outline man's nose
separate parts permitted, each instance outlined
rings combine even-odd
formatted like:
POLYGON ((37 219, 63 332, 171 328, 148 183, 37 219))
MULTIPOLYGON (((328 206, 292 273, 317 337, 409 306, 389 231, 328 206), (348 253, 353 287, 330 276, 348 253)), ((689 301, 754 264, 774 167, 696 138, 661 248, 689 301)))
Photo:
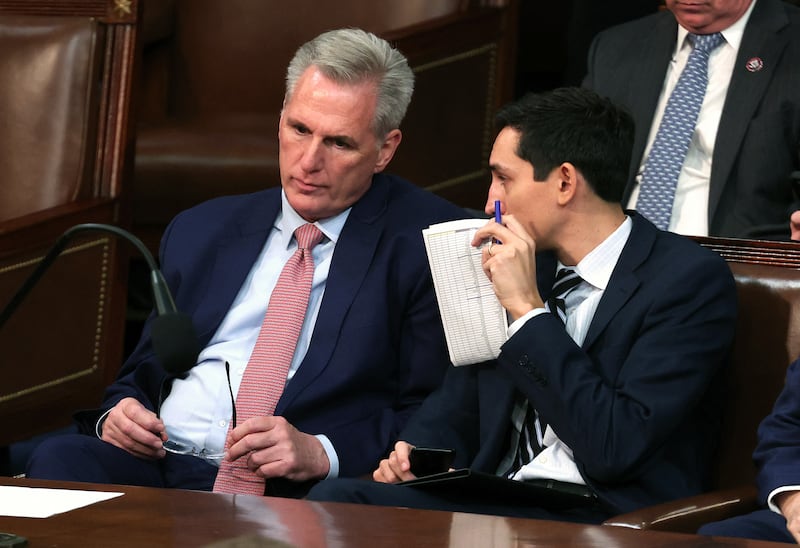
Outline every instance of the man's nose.
POLYGON ((490 185, 484 210, 487 215, 493 216, 495 212, 495 200, 502 200, 500 193, 494 183, 490 184, 490 185))
POLYGON ((302 169, 307 172, 317 171, 320 167, 322 163, 322 156, 323 150, 321 141, 314 140, 310 140, 306 145, 302 155, 300 164, 302 169))

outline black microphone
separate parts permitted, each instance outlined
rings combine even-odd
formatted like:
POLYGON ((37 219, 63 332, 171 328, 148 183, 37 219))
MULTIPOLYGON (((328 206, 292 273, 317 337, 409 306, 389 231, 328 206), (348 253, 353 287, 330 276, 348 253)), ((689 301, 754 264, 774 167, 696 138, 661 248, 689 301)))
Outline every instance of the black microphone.
POLYGON ((172 295, 152 255, 140 239, 129 232, 113 225, 90 223, 86 223, 71 227, 63 233, 12 298, 0 314, 0 330, 28 293, 63 250, 69 240, 77 233, 95 231, 110 233, 123 238, 135 246, 147 262, 150 272, 152 290, 157 317, 153 321, 151 331, 153 348, 164 369, 173 375, 182 376, 195 365, 199 350, 198 340, 191 320, 188 316, 177 311, 172 295))

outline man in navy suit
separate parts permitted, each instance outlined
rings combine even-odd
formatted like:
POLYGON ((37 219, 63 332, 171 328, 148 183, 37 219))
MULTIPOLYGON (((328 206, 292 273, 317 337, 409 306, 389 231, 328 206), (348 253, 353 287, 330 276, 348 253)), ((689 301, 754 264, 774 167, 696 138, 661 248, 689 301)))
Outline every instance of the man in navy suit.
POLYGON ((341 479, 320 482, 309 492, 309 498, 598 523, 616 513, 700 492, 707 487, 710 460, 719 423, 720 380, 732 342, 736 312, 735 282, 726 264, 718 255, 677 234, 661 231, 637 213, 623 211, 619 202, 625 183, 633 131, 632 119, 608 100, 582 88, 565 88, 527 97, 504 108, 498 115, 499 132, 490 157, 492 179, 485 211, 493 212, 496 199, 502 204, 502 223, 492 221, 476 232, 473 245, 483 245, 483 268, 510 319, 509 337, 496 361, 450 368, 442 386, 428 398, 403 431, 391 455, 373 473, 374 482, 341 479), (579 485, 597 498, 595 504, 554 510, 516 501, 491 501, 481 493, 438 494, 392 483, 413 478, 408 454, 412 446, 455 449, 455 465, 516 480, 553 479, 579 485), (547 305, 557 268, 573 267, 582 281, 564 297, 566 324, 547 305), (513 466, 523 431, 528 433, 522 467, 513 466), (536 412, 523 421, 525 399, 536 412))
POLYGON ((748 538, 781 542, 800 543, 800 359, 793 362, 788 369, 784 388, 776 401, 772 412, 763 420, 758 429, 758 444, 754 453, 754 460, 758 468, 757 481, 760 499, 766 508, 745 515, 706 525, 699 530, 700 534, 748 538))
POLYGON ((83 434, 52 438, 38 447, 26 472, 31 477, 211 490, 221 460, 245 459, 251 472, 266 479, 266 493, 301 496, 310 484, 325 477, 356 476, 370 472, 386 453, 411 414, 440 382, 449 363, 421 233, 430 224, 464 216, 463 210, 396 177, 382 174, 401 140, 400 125, 413 91, 413 75, 404 57, 383 40, 357 29, 326 32, 300 48, 288 68, 286 94, 279 126, 281 187, 245 196, 221 197, 177 215, 166 231, 160 249, 162 269, 179 309, 191 317, 202 349, 195 365, 183 378, 167 377, 153 348, 149 321, 140 342, 109 389, 101 408, 76 416, 83 434), (255 417, 229 428, 235 398, 280 270, 297 247, 292 232, 304 223, 313 223, 325 236, 312 250, 315 266, 309 304, 285 386, 273 415, 255 417))
POLYGON ((707 34, 722 32, 723 43, 710 54, 708 62, 708 85, 677 185, 669 229, 682 234, 761 238, 789 239, 789 217, 794 199, 789 181, 790 172, 800 169, 800 94, 800 9, 780 0, 714 0, 707 2, 666 1, 667 10, 605 31, 596 36, 588 56, 588 73, 584 85, 628 108, 637 122, 628 184, 622 197, 623 205, 635 209, 643 171, 665 106, 691 51, 688 33, 707 34))

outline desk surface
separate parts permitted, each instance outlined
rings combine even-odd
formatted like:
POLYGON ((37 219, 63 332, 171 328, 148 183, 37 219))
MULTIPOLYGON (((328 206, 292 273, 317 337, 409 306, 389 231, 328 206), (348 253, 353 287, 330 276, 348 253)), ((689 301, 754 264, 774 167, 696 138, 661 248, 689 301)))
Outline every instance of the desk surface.
POLYGON ((239 496, 187 491, 0 478, 0 484, 125 492, 123 496, 45 519, 0 517, 0 530, 27 537, 31 548, 54 546, 64 548, 94 546, 113 547, 175 546, 254 547, 278 546, 370 548, 395 547, 489 547, 498 548, 527 546, 636 547, 659 546, 706 547, 716 546, 764 548, 786 545, 736 539, 713 538, 669 533, 635 531, 621 528, 444 512, 331 503, 321 503, 267 497, 239 496))

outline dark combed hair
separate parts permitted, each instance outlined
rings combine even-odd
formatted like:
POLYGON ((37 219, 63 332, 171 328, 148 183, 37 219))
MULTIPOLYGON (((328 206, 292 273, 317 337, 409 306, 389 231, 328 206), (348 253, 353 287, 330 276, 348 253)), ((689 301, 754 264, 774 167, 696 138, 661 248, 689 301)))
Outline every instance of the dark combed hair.
POLYGON ((535 180, 542 181, 557 167, 565 162, 572 163, 581 173, 595 193, 602 199, 609 202, 620 202, 627 180, 634 134, 634 122, 630 115, 607 99, 590 90, 574 87, 565 87, 542 93, 531 93, 504 107, 497 113, 496 122, 498 130, 509 127, 521 132, 517 156, 533 164, 535 180))

